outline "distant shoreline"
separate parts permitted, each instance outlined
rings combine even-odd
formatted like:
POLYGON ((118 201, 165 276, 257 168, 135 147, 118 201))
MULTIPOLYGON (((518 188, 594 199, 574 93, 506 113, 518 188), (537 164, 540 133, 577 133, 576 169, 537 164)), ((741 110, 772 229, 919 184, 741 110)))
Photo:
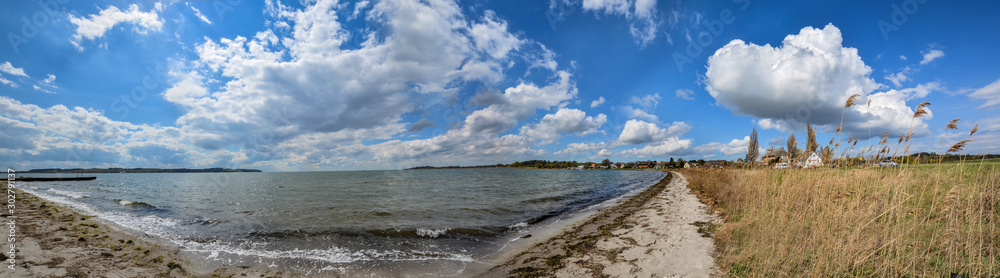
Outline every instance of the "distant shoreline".
POLYGON ((159 168, 110 168, 70 169, 64 169, 55 168, 51 169, 34 169, 17 173, 33 173, 44 174, 48 173, 55 174, 93 173, 209 173, 232 172, 262 172, 261 170, 255 169, 239 169, 217 168, 192 169, 182 168, 165 169, 159 168))

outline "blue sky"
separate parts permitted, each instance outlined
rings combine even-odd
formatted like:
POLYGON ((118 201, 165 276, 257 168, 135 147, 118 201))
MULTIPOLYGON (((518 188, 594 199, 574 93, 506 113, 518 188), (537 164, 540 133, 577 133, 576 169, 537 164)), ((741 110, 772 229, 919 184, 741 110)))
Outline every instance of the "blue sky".
POLYGON ((602 161, 743 158, 751 129, 758 129, 761 147, 782 146, 791 132, 804 148, 806 121, 817 127, 819 144, 826 146, 843 119, 843 136, 863 138, 854 151, 877 142, 886 131, 891 141, 912 131, 911 151, 941 152, 979 124, 968 153, 996 153, 1000 140, 1000 71, 996 46, 1000 37, 999 2, 971 1, 959 4, 936 1, 722 1, 594 0, 500 1, 395 0, 391 1, 91 1, 48 0, 4 2, 0 11, 0 24, 7 40, 0 47, 0 162, 13 169, 60 167, 242 167, 273 171, 395 169, 423 165, 480 165, 531 159, 602 161), (911 115, 920 102, 930 102, 929 115, 913 120, 911 115), (856 93, 859 105, 843 110, 843 102, 856 93), (945 131, 945 125, 957 117, 959 130, 945 131))

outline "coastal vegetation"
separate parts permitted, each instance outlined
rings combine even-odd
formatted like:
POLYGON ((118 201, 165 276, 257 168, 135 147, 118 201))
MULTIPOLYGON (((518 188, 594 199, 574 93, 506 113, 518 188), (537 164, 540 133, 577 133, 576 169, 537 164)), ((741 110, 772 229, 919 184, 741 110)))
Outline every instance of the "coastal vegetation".
MULTIPOLYGON (((1000 168, 995 155, 974 155, 962 154, 978 129, 978 124, 942 154, 918 153, 907 156, 913 131, 902 134, 897 142, 890 142, 886 131, 876 145, 857 147, 859 138, 852 135, 843 142, 840 127, 828 146, 821 149, 814 142, 815 134, 809 125, 806 153, 822 149, 826 166, 819 169, 771 169, 766 162, 748 163, 742 167, 725 169, 687 169, 682 172, 690 180, 689 187, 726 222, 715 233, 716 261, 725 277, 774 276, 849 277, 997 277, 1000 273, 1000 168), (877 167, 882 160, 898 161, 897 167, 877 167)), ((924 116, 929 103, 917 105, 912 119, 924 116)), ((951 121, 945 130, 957 129, 956 119, 951 121)), ((750 147, 747 158, 756 156, 757 148, 750 147)), ((855 95, 845 103, 844 109, 854 105, 855 95)), ((795 149, 794 139, 787 142, 791 150, 795 149)))
POLYGON ((689 169, 684 171, 693 189, 724 218, 725 224, 716 232, 717 261, 726 276, 741 277, 777 275, 784 276, 901 276, 946 277, 954 273, 967 277, 995 277, 1000 271, 1000 165, 987 163, 951 163, 928 168, 905 167, 889 168, 793 170, 739 169, 689 169))

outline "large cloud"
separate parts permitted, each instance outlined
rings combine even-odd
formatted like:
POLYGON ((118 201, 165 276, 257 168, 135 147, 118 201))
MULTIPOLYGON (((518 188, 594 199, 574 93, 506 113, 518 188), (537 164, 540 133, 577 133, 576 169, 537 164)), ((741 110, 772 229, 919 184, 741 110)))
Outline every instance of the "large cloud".
MULTIPOLYGON (((196 48, 199 56, 191 74, 182 74, 175 86, 164 94, 166 99, 184 108, 188 112, 176 122, 196 137, 191 140, 208 150, 243 144, 255 130, 270 129, 267 123, 280 114, 283 126, 273 130, 276 143, 304 134, 371 129, 399 123, 403 115, 419 108, 413 100, 423 95, 450 97, 467 84, 493 84, 503 79, 503 70, 511 58, 510 52, 520 50, 524 41, 508 31, 506 22, 490 11, 477 21, 467 20, 456 3, 449 1, 420 2, 408 0, 379 2, 369 9, 367 18, 372 25, 381 27, 367 33, 353 34, 339 23, 338 1, 318 1, 300 11, 277 3, 268 10, 275 18, 275 29, 258 32, 253 38, 207 40, 196 48), (201 80, 217 75, 227 82, 217 90, 208 90, 201 80), (357 49, 344 47, 343 43, 353 36, 362 36, 368 39, 357 49)), ((475 112, 466 119, 471 132, 494 131, 510 128, 538 107, 556 104, 567 96, 546 95, 549 88, 524 84, 507 90, 512 104, 475 112), (531 94, 540 92, 540 99, 517 98, 518 94, 531 94), (518 101, 534 101, 539 103, 518 103, 518 101)))
MULTIPOLYGON (((763 128, 778 128, 788 131, 802 131, 807 121, 819 126, 826 132, 835 132, 840 123, 845 102, 853 93, 864 96, 857 100, 858 104, 844 113, 844 127, 847 133, 867 134, 867 121, 870 115, 872 126, 897 135, 908 131, 913 110, 905 103, 927 95, 927 88, 914 88, 869 95, 883 86, 870 79, 871 68, 862 61, 856 48, 843 47, 840 30, 831 24, 821 29, 806 27, 797 34, 787 36, 779 47, 750 44, 736 39, 715 52, 709 59, 705 79, 706 90, 716 99, 717 103, 732 110, 736 113, 761 118, 759 122, 763 128), (867 106, 867 100, 871 100, 871 110, 867 106)), ((926 132, 926 125, 919 119, 912 124, 915 130, 922 133, 926 132)))
POLYGON ((595 117, 587 117, 578 109, 561 109, 554 114, 545 115, 540 123, 522 128, 521 134, 497 135, 501 132, 516 126, 519 120, 523 120, 535 114, 537 110, 564 106, 568 100, 575 98, 577 90, 568 72, 562 71, 556 73, 555 78, 549 85, 542 87, 532 84, 523 84, 506 89, 502 95, 492 97, 495 103, 469 114, 459 128, 450 130, 445 133, 431 138, 407 141, 395 140, 371 146, 376 160, 387 162, 395 162, 414 163, 431 157, 446 158, 453 162, 484 155, 491 155, 493 159, 509 159, 511 155, 526 154, 541 154, 539 150, 531 149, 535 142, 540 140, 544 144, 550 143, 561 133, 587 134, 606 121, 606 116, 602 114, 595 117), (541 126, 556 128, 556 130, 539 130, 541 126))
POLYGON ((190 159, 197 158, 198 153, 190 151, 187 143, 180 141, 181 133, 178 129, 139 125, 109 119, 98 111, 76 107, 71 108, 61 105, 44 108, 29 104, 25 104, 7 97, 0 97, 0 128, 11 131, 8 136, 0 136, 4 143, 0 145, 0 161, 12 166, 23 166, 27 163, 35 163, 33 167, 105 167, 127 164, 137 167, 146 166, 158 167, 166 165, 183 166, 194 165, 190 159))

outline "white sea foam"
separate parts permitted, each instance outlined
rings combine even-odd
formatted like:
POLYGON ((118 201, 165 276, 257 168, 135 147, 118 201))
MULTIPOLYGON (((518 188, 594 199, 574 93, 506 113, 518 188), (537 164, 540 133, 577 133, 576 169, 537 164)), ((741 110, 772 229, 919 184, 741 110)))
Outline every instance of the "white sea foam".
MULTIPOLYGON (((212 241, 204 243, 186 239, 178 233, 178 229, 182 228, 182 221, 173 218, 150 215, 143 216, 122 212, 107 212, 99 211, 88 205, 71 200, 68 195, 49 190, 46 191, 56 194, 26 190, 30 193, 44 199, 74 208, 86 214, 93 215, 122 227, 133 230, 168 241, 186 251, 209 253, 208 258, 221 259, 220 254, 228 254, 232 255, 270 259, 302 259, 323 261, 333 263, 348 263, 362 261, 379 261, 383 260, 400 261, 447 260, 466 262, 475 261, 470 255, 430 251, 409 252, 398 250, 352 250, 336 247, 326 249, 290 250, 268 250, 267 244, 263 243, 240 244, 236 243, 219 241, 212 241)), ((418 235, 435 237, 445 233, 448 229, 436 230, 430 230, 418 229, 418 235)))
POLYGON ((508 226, 508 229, 512 229, 521 228, 527 227, 529 225, 525 222, 518 222, 518 223, 508 226))
POLYGON ((50 192, 56 194, 70 197, 75 199, 79 199, 89 196, 82 193, 76 192, 59 190, 55 189, 48 189, 47 192, 50 192))
POLYGON ((97 211, 92 207, 81 202, 75 201, 78 198, 73 198, 67 195, 55 194, 55 192, 47 190, 45 191, 39 191, 23 188, 21 189, 40 198, 63 205, 71 207, 85 214, 90 215, 97 215, 97 211))
POLYGON ((425 237, 436 238, 441 235, 445 234, 449 229, 423 229, 419 228, 415 232, 420 236, 425 237))
POLYGON ((127 206, 133 203, 132 201, 124 200, 119 200, 119 203, 124 206, 127 206))

